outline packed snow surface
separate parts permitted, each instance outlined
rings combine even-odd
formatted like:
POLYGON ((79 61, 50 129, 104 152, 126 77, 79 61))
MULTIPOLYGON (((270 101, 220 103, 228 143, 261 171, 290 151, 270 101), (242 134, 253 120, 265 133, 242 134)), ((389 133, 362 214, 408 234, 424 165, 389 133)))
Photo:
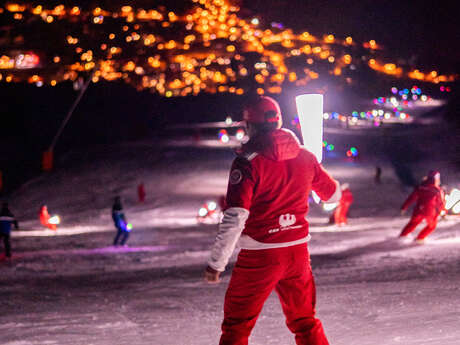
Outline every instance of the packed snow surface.
MULTIPOLYGON (((170 143, 160 147, 157 142, 143 142, 68 154, 57 171, 31 181, 12 196, 9 206, 20 222, 20 230, 12 233, 13 261, 0 263, 0 343, 6 345, 125 345, 209 345, 218 343, 224 296, 231 272, 231 264, 219 285, 209 285, 203 281, 203 273, 217 229, 215 222, 197 222, 197 213, 202 204, 224 194, 233 153, 227 148, 209 140, 199 147, 170 143), (134 227, 126 247, 111 247, 115 231, 111 218, 111 204, 115 195, 121 195, 128 220, 134 227), (62 222, 57 231, 43 229, 38 222, 38 209, 45 202, 51 214, 60 215, 62 222), (137 203, 136 186, 144 182, 147 195, 145 204, 137 203)), ((399 183, 390 166, 380 163, 383 169, 382 184, 374 184, 375 162, 346 162, 339 159, 324 162, 326 167, 337 180, 349 183, 355 199, 347 227, 327 226, 329 214, 312 202, 309 216, 312 239, 309 245, 318 292, 317 312, 332 345, 460 345, 460 217, 451 215, 441 221, 425 245, 414 244, 412 240, 401 241, 396 238, 409 216, 399 216, 399 208, 410 191, 399 183)), ((250 339, 252 345, 294 345, 294 336, 288 332, 276 294, 272 294, 267 301, 250 339)), ((460 175, 452 166, 435 167, 449 173, 448 185, 460 186, 460 175)), ((418 178, 433 166, 421 164, 417 173, 418 178)))

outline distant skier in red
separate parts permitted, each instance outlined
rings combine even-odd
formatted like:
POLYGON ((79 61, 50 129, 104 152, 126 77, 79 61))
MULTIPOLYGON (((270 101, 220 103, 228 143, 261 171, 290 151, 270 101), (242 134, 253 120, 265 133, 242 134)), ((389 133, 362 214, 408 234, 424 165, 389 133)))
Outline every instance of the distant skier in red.
POLYGON ((401 232, 400 237, 405 237, 409 234, 414 231, 417 226, 424 220, 425 220, 427 224, 424 229, 420 232, 416 238, 417 242, 422 243, 428 235, 434 231, 437 224, 438 217, 444 208, 445 206, 445 198, 444 193, 440 185, 440 173, 437 171, 430 171, 427 177, 422 182, 409 196, 402 206, 401 209, 401 214, 405 213, 408 208, 411 204, 415 203, 415 207, 411 219, 401 232))
POLYGON ((39 212, 39 217, 40 221, 43 226, 47 227, 52 230, 57 230, 57 225, 55 224, 50 223, 50 218, 51 218, 48 212, 47 206, 46 205, 42 205, 39 212))
POLYGON ((334 211, 331 218, 331 222, 339 226, 346 225, 348 222, 347 215, 348 217, 348 212, 350 207, 353 202, 353 195, 349 188, 349 184, 345 183, 341 185, 342 195, 338 205, 334 211))
POLYGON ((138 199, 139 203, 144 203, 145 201, 146 194, 144 184, 142 183, 140 183, 137 188, 138 195, 138 199))
POLYGON ((340 199, 340 186, 321 166, 313 154, 300 145, 298 139, 291 131, 280 128, 282 123, 280 107, 276 101, 269 97, 260 97, 244 109, 250 139, 233 163, 230 173, 224 213, 205 273, 205 279, 209 282, 218 282, 237 243, 241 249, 226 293, 220 345, 247 345, 250 334, 266 300, 273 290, 277 291, 286 319, 286 323, 298 345, 329 345, 321 323, 315 316, 316 293, 307 244, 309 237, 308 223, 305 217, 308 211, 308 196, 311 190, 315 191, 323 201, 336 202, 340 199))

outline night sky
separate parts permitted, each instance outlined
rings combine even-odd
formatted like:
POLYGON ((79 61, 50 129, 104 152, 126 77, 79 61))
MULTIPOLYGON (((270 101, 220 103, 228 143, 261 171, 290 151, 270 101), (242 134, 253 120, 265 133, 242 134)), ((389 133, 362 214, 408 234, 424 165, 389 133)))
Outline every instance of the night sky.
POLYGON ((271 0, 246 0, 241 2, 241 7, 250 9, 256 13, 260 13, 269 21, 278 21, 295 30, 306 30, 317 35, 332 33, 342 38, 350 35, 357 41, 361 42, 373 39, 382 44, 388 49, 398 51, 397 55, 401 55, 406 58, 417 57, 416 64, 428 68, 440 67, 458 72, 460 57, 460 32, 458 22, 458 11, 454 1, 431 1, 359 0, 323 0, 319 1, 303 0, 291 0, 287 1, 271 0))

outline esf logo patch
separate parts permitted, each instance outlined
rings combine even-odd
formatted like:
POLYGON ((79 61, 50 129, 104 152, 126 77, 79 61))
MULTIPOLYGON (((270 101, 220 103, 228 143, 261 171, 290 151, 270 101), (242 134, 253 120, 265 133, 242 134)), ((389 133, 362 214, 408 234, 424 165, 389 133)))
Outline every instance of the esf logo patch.
POLYGON ((238 169, 235 169, 231 171, 230 176, 230 184, 237 184, 241 182, 243 178, 242 172, 238 169))
POLYGON ((287 227, 292 225, 295 224, 296 220, 296 219, 295 215, 288 214, 284 214, 279 217, 279 223, 281 227, 287 227))

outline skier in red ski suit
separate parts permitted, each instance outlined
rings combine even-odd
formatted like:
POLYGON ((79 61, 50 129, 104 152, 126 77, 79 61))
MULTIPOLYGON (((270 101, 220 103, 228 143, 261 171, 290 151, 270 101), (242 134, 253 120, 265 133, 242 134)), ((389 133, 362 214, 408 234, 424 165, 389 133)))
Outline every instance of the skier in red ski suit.
POLYGON ((51 218, 48 212, 47 206, 46 205, 42 205, 39 212, 39 217, 40 221, 43 226, 47 227, 52 230, 57 230, 57 225, 49 222, 50 218, 51 218))
POLYGON ((325 201, 336 202, 340 199, 340 186, 320 165, 313 154, 300 145, 295 135, 290 130, 280 129, 282 122, 279 104, 270 97, 260 97, 244 109, 244 115, 248 128, 250 139, 233 163, 231 168, 226 200, 227 204, 205 273, 205 279, 209 282, 218 282, 220 273, 224 271, 230 257, 237 243, 241 249, 226 293, 220 345, 247 345, 249 337, 265 301, 274 288, 278 294, 288 327, 294 333, 297 345, 328 345, 321 321, 315 317, 315 287, 307 245, 309 238, 308 223, 305 217, 308 210, 308 196, 312 189, 325 201))
POLYGON ((337 207, 336 208, 331 218, 335 224, 341 226, 347 224, 347 217, 348 211, 350 207, 353 202, 353 195, 349 188, 349 186, 346 182, 345 184, 343 184, 341 189, 342 191, 342 196, 337 207))
POLYGON ((425 228, 420 232, 416 238, 416 242, 422 242, 428 235, 434 231, 437 224, 437 220, 439 215, 445 206, 445 200, 444 193, 440 185, 440 173, 436 171, 431 171, 421 184, 415 188, 401 207, 401 213, 404 213, 412 203, 416 202, 411 219, 401 232, 400 237, 405 237, 409 234, 425 219, 427 224, 425 228))

